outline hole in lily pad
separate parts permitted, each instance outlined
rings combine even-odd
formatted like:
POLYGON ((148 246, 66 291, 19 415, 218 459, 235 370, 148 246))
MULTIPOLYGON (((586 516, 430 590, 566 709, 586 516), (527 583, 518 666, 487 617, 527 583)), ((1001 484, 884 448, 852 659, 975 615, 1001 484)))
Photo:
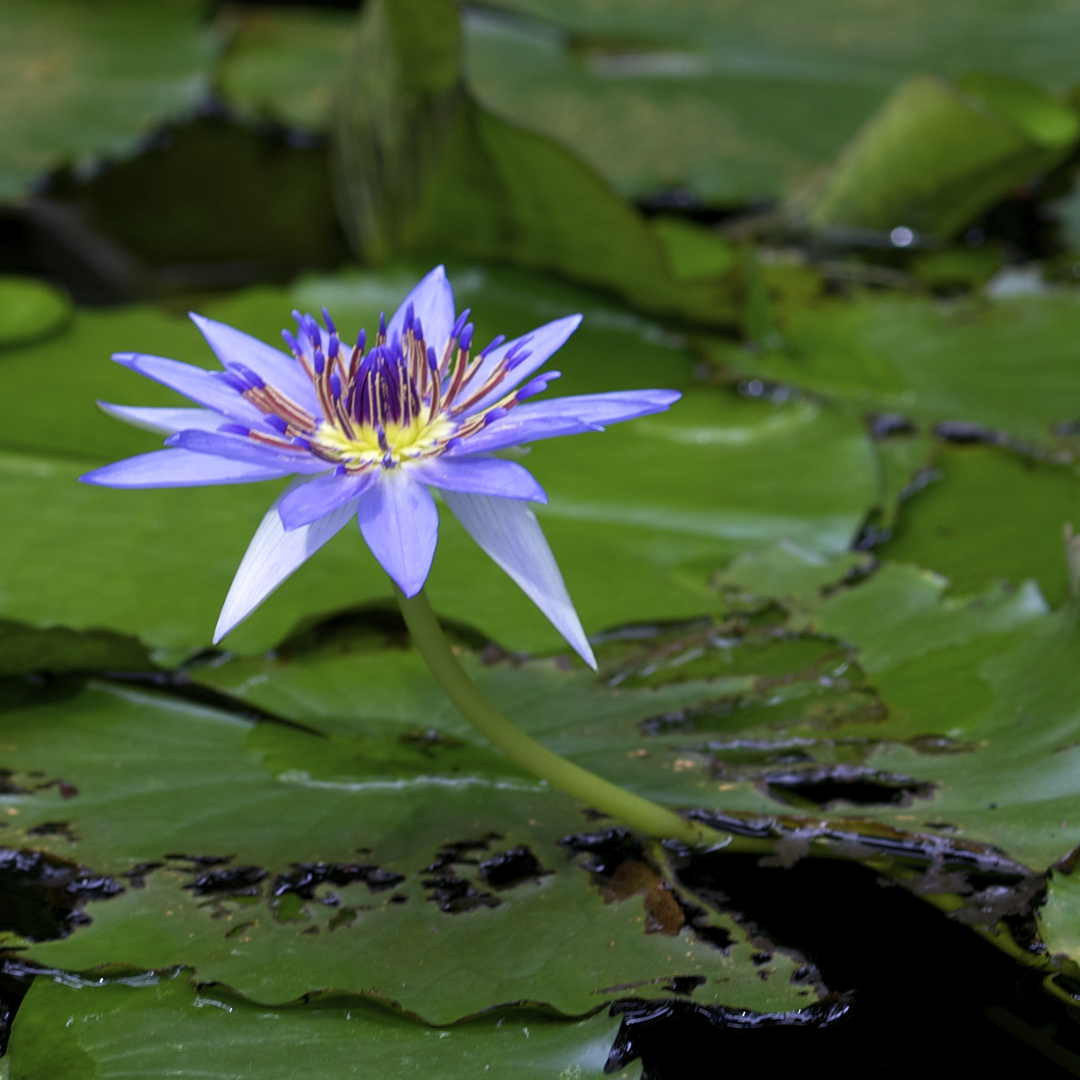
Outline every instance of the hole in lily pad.
POLYGON ((843 765, 821 768, 768 774, 758 779, 758 785, 771 797, 787 805, 827 810, 840 803, 862 806, 889 805, 908 806, 913 797, 930 798, 936 785, 904 776, 843 765))
POLYGON ((107 899, 124 891, 123 886, 114 879, 41 852, 6 849, 0 849, 0 929, 11 931, 34 942, 67 937, 77 926, 86 925, 92 920, 81 909, 87 901, 107 899))
POLYGON ((491 888, 500 889, 509 889, 530 881, 538 881, 554 872, 544 869, 533 852, 526 845, 519 845, 480 863, 479 874, 482 881, 491 888))
POLYGON ((236 896, 259 896, 261 891, 259 885, 267 875, 267 871, 257 866, 241 866, 212 869, 198 876, 184 887, 192 890, 195 896, 221 895, 236 896))

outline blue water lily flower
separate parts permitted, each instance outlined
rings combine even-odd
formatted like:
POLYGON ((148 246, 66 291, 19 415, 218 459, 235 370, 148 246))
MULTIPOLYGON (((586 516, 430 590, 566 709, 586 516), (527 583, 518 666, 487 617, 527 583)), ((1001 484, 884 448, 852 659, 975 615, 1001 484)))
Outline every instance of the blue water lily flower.
POLYGON ((273 590, 355 516, 369 549, 406 596, 416 595, 427 578, 436 546, 439 516, 430 489, 435 488, 478 545, 526 592, 580 656, 595 668, 594 658, 553 556, 528 503, 547 501, 544 491, 522 464, 493 455, 529 441, 590 431, 666 409, 681 395, 671 390, 624 391, 532 401, 559 373, 537 371, 580 324, 579 314, 556 320, 510 342, 500 336, 474 355, 469 310, 456 317, 452 290, 440 265, 415 287, 368 348, 363 330, 354 346, 345 346, 325 309, 323 328, 311 316, 295 313, 297 333, 283 332, 291 356, 233 328, 196 315, 191 316, 225 369, 213 372, 168 359, 138 354, 116 354, 114 360, 183 394, 200 408, 143 408, 100 403, 105 412, 127 422, 168 434, 164 449, 129 458, 84 475, 84 482, 120 488, 195 486, 295 477, 262 521, 238 569, 215 630, 215 643, 247 617, 273 590))

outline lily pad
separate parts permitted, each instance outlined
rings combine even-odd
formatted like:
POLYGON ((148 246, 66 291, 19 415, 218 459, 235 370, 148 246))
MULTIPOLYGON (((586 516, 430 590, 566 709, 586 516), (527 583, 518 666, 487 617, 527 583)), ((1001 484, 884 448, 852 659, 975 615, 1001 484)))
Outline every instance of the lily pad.
POLYGON ((100 890, 110 898, 86 904, 91 922, 60 940, 31 941, 8 933, 5 943, 36 962, 78 971, 116 963, 150 970, 189 964, 199 982, 221 982, 262 1004, 284 1004, 317 989, 369 995, 441 1024, 508 1003, 532 1002, 566 1015, 585 1015, 615 997, 670 997, 673 977, 690 976, 697 1000, 766 1012, 810 1005, 814 993, 795 976, 801 959, 778 949, 765 967, 753 961, 760 947, 730 914, 711 909, 673 884, 657 857, 633 837, 590 825, 571 800, 526 777, 497 754, 461 740, 428 738, 411 723, 388 719, 353 728, 349 738, 264 721, 260 723, 142 691, 91 684, 62 698, 31 690, 5 711, 6 842, 89 865, 127 887, 100 890))
POLYGON ((130 154, 150 128, 189 113, 207 93, 209 68, 216 50, 215 35, 201 23, 202 5, 194 0, 161 0, 150 6, 134 0, 109 0, 89 6, 76 0, 12 0, 5 5, 4 29, 0 39, 0 117, 5 134, 0 164, 0 199, 9 200, 24 194, 33 179, 65 163, 89 164, 107 157, 130 154))
POLYGON ((325 131, 329 126, 333 95, 340 68, 350 48, 355 15, 351 12, 312 8, 283 9, 271 7, 246 6, 228 13, 223 26, 232 36, 229 47, 217 74, 217 81, 226 100, 243 115, 256 119, 273 119, 288 126, 311 131, 325 131))
POLYGON ((942 303, 920 298, 862 296, 854 302, 834 302, 787 309, 780 329, 784 348, 756 356, 741 348, 715 345, 714 356, 746 376, 789 383, 877 413, 895 414, 926 426, 955 421, 985 427, 984 436, 997 433, 1048 448, 1069 445, 1071 426, 1080 410, 1076 394, 1077 355, 1074 341, 1080 296, 1066 294, 1018 297, 994 302, 972 300, 942 303))
POLYGON ((826 0, 777 6, 704 0, 672 6, 659 0, 627 6, 612 0, 581 5, 568 0, 503 0, 467 17, 468 75, 473 92, 495 113, 566 144, 625 194, 638 198, 665 189, 688 189, 708 203, 729 204, 791 193, 838 152, 903 79, 927 71, 952 77, 976 69, 1033 81, 1056 92, 1075 81, 1076 30, 1066 5, 1056 0, 1016 7, 1006 0, 943 7, 924 0, 907 0, 884 22, 877 10, 855 0, 826 0))
MULTIPOLYGON (((904 564, 887 564, 864 580, 840 583, 853 559, 845 554, 826 567, 781 547, 762 562, 782 568, 774 579, 748 573, 754 562, 742 557, 720 578, 787 606, 787 616, 743 602, 745 614, 638 631, 600 643, 602 688, 591 675, 539 662, 472 667, 480 684, 513 718, 546 744, 606 777, 672 806, 695 806, 744 821, 745 834, 779 841, 792 832, 826 841, 830 829, 867 843, 860 858, 904 848, 924 869, 934 857, 1001 859, 1040 872, 1080 842, 1080 822, 1066 811, 1076 756, 1075 614, 1070 607, 1052 613, 1033 584, 966 597, 949 597, 942 577, 904 564)), ((465 724, 432 696, 437 693, 412 652, 389 656, 377 649, 360 654, 328 645, 325 652, 237 661, 191 672, 202 683, 298 721, 342 732, 377 715, 430 716, 439 732, 469 740, 465 724), (393 669, 413 672, 396 683, 410 687, 409 697, 387 692, 385 680, 393 669)))
MULTIPOLYGON (((38 978, 19 1010, 9 1051, 12 1074, 26 1080, 49 1080, 62 1075, 67 1080, 117 1080, 121 1077, 163 1075, 204 1080, 289 1080, 316 1067, 325 1080, 395 1080, 416 1075, 418 1066, 447 1080, 464 1080, 485 1072, 531 1078, 567 1077, 601 1080, 620 1020, 603 1016, 563 1023, 533 1011, 511 1010, 502 1015, 442 1029, 432 1028, 361 999, 328 996, 298 1007, 273 1010, 215 988, 195 991, 181 976, 113 981, 97 987, 64 979, 38 978)), ((623 1080, 637 1080, 641 1065, 634 1064, 613 1073, 623 1080)))
POLYGON ((0 276, 0 347, 15 345, 54 334, 64 326, 71 314, 70 301, 60 290, 36 279, 8 275, 0 276))
POLYGON ((979 592, 1003 579, 1016 584, 1033 577, 1050 603, 1059 605, 1067 594, 1066 564, 1062 551, 1062 527, 1068 522, 1080 522, 1080 479, 1074 466, 1052 465, 986 445, 957 446, 946 444, 939 447, 924 486, 903 503, 892 539, 877 549, 886 557, 930 568, 948 577, 957 595, 979 592))
POLYGON ((846 149, 806 211, 809 223, 823 230, 871 229, 886 233, 900 226, 938 237, 951 237, 1029 175, 1046 171, 1064 159, 1080 133, 1080 119, 1074 110, 1034 84, 998 76, 975 74, 958 79, 955 84, 929 76, 918 76, 903 83, 846 149))

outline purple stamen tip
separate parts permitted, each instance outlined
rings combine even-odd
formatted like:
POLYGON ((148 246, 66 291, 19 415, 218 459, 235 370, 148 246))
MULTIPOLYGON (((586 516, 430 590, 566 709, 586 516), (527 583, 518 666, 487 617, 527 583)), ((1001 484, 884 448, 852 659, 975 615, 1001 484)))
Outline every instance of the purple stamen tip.
POLYGON ((335 359, 338 355, 340 343, 336 330, 330 334, 328 346, 328 354, 331 359, 335 359))
POLYGON ((215 372, 216 377, 231 388, 242 395, 249 387, 246 381, 236 372, 227 370, 222 372, 215 372))
POLYGON ((325 306, 321 308, 321 310, 326 328, 332 334, 336 334, 336 328, 325 306))
POLYGON ((418 340, 423 340, 423 328, 419 316, 413 319, 412 329, 414 338, 418 340))
POLYGON ((516 398, 518 402, 523 401, 540 393, 547 389, 548 383, 560 377, 561 372, 545 372, 532 380, 516 392, 516 398))
POLYGON ((517 367, 532 355, 531 350, 525 349, 516 354, 511 360, 508 356, 505 361, 507 371, 511 371, 517 367))
POLYGON ((380 337, 385 337, 387 328, 384 312, 380 312, 379 325, 379 333, 380 337))
POLYGON ((432 370, 436 370, 438 366, 437 356, 433 347, 429 346, 427 349, 427 357, 429 366, 432 370))
POLYGON ((366 331, 362 328, 357 337, 356 347, 362 355, 366 346, 366 331))
POLYGON ((234 362, 231 366, 233 371, 240 375, 247 383, 250 388, 257 389, 263 389, 266 385, 263 379, 253 370, 242 364, 234 362))
POLYGON ((347 471, 346 466, 342 464, 338 464, 333 471, 333 475, 338 476, 342 476, 346 475, 347 471))
POLYGON ((337 373, 335 372, 330 375, 330 386, 332 395, 336 398, 340 397, 341 393, 341 381, 337 373))
POLYGON ((501 407, 490 409, 490 411, 484 415, 484 422, 485 426, 503 418, 507 415, 508 409, 501 407))
POLYGON ((414 326, 414 307, 412 303, 409 303, 406 309, 403 326, 406 331, 414 326))
POLYGON ((321 376, 325 367, 325 359, 321 351, 316 351, 314 355, 314 370, 317 376, 321 376))
POLYGON ((251 432, 249 428, 233 423, 227 423, 219 426, 218 431, 225 434, 233 434, 245 437, 250 436, 251 432))
POLYGON ((472 309, 465 308, 458 317, 451 331, 451 339, 458 339, 472 309))
POLYGON ((497 335, 481 352, 480 356, 483 358, 487 356, 491 351, 499 347, 506 339, 505 335, 497 335))
POLYGON ((265 418, 265 422, 270 426, 282 434, 286 434, 288 427, 287 422, 280 417, 274 414, 268 414, 265 418))
POLYGON ((301 350, 296 338, 291 332, 284 328, 281 332, 281 336, 294 354, 299 354, 301 350))
POLYGON ((309 450, 311 449, 310 441, 300 436, 294 436, 292 439, 292 444, 297 447, 302 449, 309 450))
POLYGON ((474 330, 474 324, 468 323, 462 329, 458 337, 458 348, 462 351, 468 353, 471 347, 474 330))

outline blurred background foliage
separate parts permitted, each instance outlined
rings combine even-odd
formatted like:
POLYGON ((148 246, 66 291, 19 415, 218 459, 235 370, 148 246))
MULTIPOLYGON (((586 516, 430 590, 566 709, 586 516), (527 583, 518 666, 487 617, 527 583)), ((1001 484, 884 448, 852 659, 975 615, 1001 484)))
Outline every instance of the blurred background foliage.
POLYGON ((222 1076, 414 1076, 694 1077, 698 1054, 740 1063, 868 1054, 882 1076, 978 1067, 1080 1076, 1079 708, 1077 704, 1080 482, 1080 23, 1073 0, 574 0, 386 0, 262 3, 191 0, 6 0, 0 22, 0 483, 0 944, 0 1023, 11 1077, 222 1076), (580 310, 585 324, 559 356, 564 394, 666 384, 685 393, 672 413, 532 450, 527 462, 552 496, 542 521, 602 663, 596 678, 562 656, 560 638, 445 516, 429 593, 476 677, 533 734, 602 774, 734 832, 743 853, 703 855, 644 845, 520 774, 474 736, 430 684, 389 606, 384 577, 350 529, 307 565, 217 651, 208 644, 218 605, 271 493, 266 486, 134 493, 78 486, 85 469, 159 444, 100 415, 93 400, 167 404, 171 395, 106 362, 121 348, 211 364, 184 312, 192 308, 273 341, 292 309, 329 308, 348 337, 397 305, 419 273, 442 261, 483 339, 580 310), (882 1062, 878 1048, 917 1000, 920 1030, 882 1062))

